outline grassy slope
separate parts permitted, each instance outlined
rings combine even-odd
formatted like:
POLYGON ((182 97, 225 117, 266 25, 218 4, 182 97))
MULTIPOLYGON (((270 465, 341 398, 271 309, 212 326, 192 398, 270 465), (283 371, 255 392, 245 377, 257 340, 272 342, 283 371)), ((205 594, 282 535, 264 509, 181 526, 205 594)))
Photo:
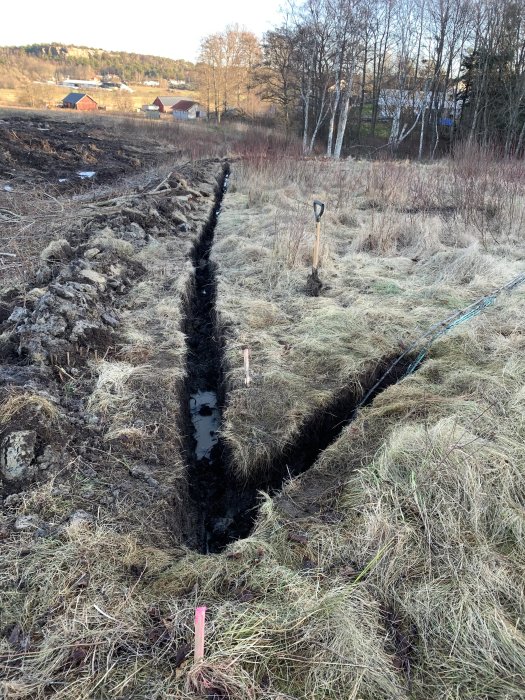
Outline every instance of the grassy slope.
POLYGON ((484 231, 487 247, 480 246, 479 229, 467 220, 468 213, 460 202, 453 216, 446 206, 455 206, 454 182, 449 164, 430 167, 402 164, 331 164, 315 161, 298 163, 286 159, 235 168, 231 188, 219 223, 213 256, 219 267, 219 317, 227 338, 228 399, 225 431, 238 472, 247 476, 268 466, 297 435, 302 423, 344 386, 355 385, 357 394, 365 378, 381 359, 395 357, 426 328, 480 297, 517 273, 522 249, 513 247, 519 232, 518 206, 513 207, 511 229, 495 233, 501 243, 497 246, 490 236, 508 215, 503 211, 482 224, 493 227, 492 233, 484 231), (328 203, 322 233, 321 279, 330 287, 315 300, 304 295, 315 227, 311 202, 316 197, 328 203), (251 347, 254 391, 244 390, 241 349, 245 344, 251 347))
MULTIPOLYGON (((482 316, 437 343, 419 373, 387 390, 329 447, 312 470, 289 484, 278 501, 264 500, 254 535, 215 557, 152 547, 122 531, 102 512, 96 523, 65 527, 57 536, 36 539, 27 533, 11 538, 2 579, 5 621, 19 620, 22 631, 16 644, 1 642, 10 666, 6 697, 37 697, 47 691, 60 698, 197 698, 209 693, 240 699, 399 698, 518 698, 523 696, 523 511, 525 492, 523 449, 523 291, 518 291, 482 316), (206 664, 178 667, 182 648, 192 640, 192 614, 196 603, 209 605, 206 664), (88 572, 88 583, 77 583, 88 572)), ((454 189, 450 164, 424 168, 407 164, 350 164, 346 175, 335 166, 294 163, 287 169, 236 166, 232 191, 226 197, 214 256, 219 265, 219 315, 227 331, 228 384, 232 391, 225 426, 240 471, 264 467, 266 452, 276 453, 282 444, 275 425, 293 419, 285 436, 290 440, 302 419, 343 383, 359 380, 369 361, 393 351, 400 336, 411 337, 418 323, 424 327, 513 275, 523 254, 520 230, 522 174, 475 168, 478 197, 486 172, 494 189, 502 179, 520 184, 514 208, 508 199, 497 215, 467 204, 468 173, 461 174, 465 190, 454 189), (312 221, 302 203, 314 195, 327 198, 322 278, 333 286, 326 298, 304 299, 302 288, 307 269, 312 221), (446 199, 465 197, 454 219, 395 211, 411 204, 407 197, 430 208, 446 199), (246 341, 253 347, 254 387, 243 390, 240 348, 246 341), (330 180, 341 187, 339 200, 325 197, 330 180), (432 194, 436 181, 449 189, 432 194), (487 251, 474 244, 483 236, 487 251)), ((51 507, 53 500, 36 490, 15 507, 18 514, 51 507)))

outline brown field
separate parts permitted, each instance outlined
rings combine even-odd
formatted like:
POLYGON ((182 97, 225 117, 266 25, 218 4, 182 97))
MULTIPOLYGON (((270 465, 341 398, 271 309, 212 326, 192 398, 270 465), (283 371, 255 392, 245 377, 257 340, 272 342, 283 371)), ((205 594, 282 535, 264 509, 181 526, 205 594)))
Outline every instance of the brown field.
MULTIPOLYGON (((182 99, 199 100, 198 92, 188 90, 178 91, 170 91, 165 88, 136 85, 132 85, 133 93, 97 89, 84 91, 92 96, 101 107, 107 110, 125 113, 134 112, 143 105, 152 103, 155 98, 160 95, 171 95, 178 96, 182 99)), ((36 83, 29 83, 17 88, 0 88, 0 107, 16 108, 28 108, 39 109, 48 107, 54 109, 59 105, 64 97, 73 90, 66 87, 36 83)))
POLYGON ((524 274, 525 167, 521 161, 501 161, 474 147, 436 163, 308 159, 298 157, 298 146, 267 130, 120 119, 1 111, 0 151, 9 162, 0 174, 0 293, 0 467, 2 486, 0 597, 0 673, 4 698, 83 698, 282 700, 392 700, 520 699, 525 694, 524 579, 525 571, 524 284, 490 297, 492 291, 524 274), (311 201, 323 200, 318 296, 307 295, 315 225, 311 201), (195 607, 207 605, 205 660, 193 662, 195 607), (88 182, 72 176, 87 168, 103 173, 88 182), (482 298, 490 298, 469 315, 454 314, 482 298), (244 350, 250 351, 250 386, 245 383, 244 350), (61 171, 70 179, 56 186, 61 171))

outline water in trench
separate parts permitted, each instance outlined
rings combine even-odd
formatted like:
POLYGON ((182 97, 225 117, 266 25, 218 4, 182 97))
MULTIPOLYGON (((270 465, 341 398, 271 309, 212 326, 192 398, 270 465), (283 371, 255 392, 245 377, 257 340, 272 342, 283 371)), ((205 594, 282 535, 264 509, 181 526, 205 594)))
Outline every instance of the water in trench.
POLYGON ((187 389, 190 437, 188 460, 189 493, 195 517, 191 532, 187 536, 187 544, 202 551, 215 551, 211 534, 217 527, 219 505, 222 501, 222 482, 228 478, 223 459, 224 449, 219 437, 221 410, 219 398, 222 381, 220 360, 221 348, 215 325, 216 280, 214 266, 210 259, 211 248, 223 197, 228 185, 229 169, 227 164, 218 185, 214 209, 199 241, 193 250, 193 261, 195 268, 195 284, 186 319, 188 376, 187 389))
POLYGON ((381 391, 403 378, 410 366, 413 358, 408 357, 392 366, 395 358, 388 358, 369 373, 362 394, 356 394, 353 389, 341 390, 332 403, 306 421, 297 439, 263 477, 248 484, 238 481, 228 467, 228 455, 226 447, 220 439, 222 378, 221 371, 221 343, 215 324, 216 283, 214 266, 210 259, 210 253, 223 196, 227 188, 229 170, 227 167, 217 192, 215 209, 194 251, 193 260, 196 269, 194 295, 187 315, 186 328, 188 351, 188 411, 192 435, 188 458, 189 493, 195 515, 191 533, 186 538, 189 546, 206 553, 219 552, 231 542, 249 535, 256 517, 260 490, 273 494, 281 488, 285 479, 301 474, 313 465, 322 451, 329 446, 356 415, 362 395, 367 396, 366 405, 381 391))

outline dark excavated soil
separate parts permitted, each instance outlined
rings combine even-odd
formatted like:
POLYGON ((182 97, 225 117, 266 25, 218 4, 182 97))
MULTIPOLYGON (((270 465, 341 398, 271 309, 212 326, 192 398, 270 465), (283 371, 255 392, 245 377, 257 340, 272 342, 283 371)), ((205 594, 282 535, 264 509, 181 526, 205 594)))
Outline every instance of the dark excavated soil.
POLYGON ((30 118, 16 115, 0 119, 0 193, 6 193, 11 187, 14 194, 21 188, 36 185, 46 191, 66 192, 84 187, 111 181, 118 177, 143 168, 156 162, 162 153, 160 146, 127 138, 124 134, 117 135, 108 131, 100 124, 77 119, 55 118, 47 120, 42 117, 34 116, 30 118), (93 177, 81 177, 78 172, 95 172, 93 177))

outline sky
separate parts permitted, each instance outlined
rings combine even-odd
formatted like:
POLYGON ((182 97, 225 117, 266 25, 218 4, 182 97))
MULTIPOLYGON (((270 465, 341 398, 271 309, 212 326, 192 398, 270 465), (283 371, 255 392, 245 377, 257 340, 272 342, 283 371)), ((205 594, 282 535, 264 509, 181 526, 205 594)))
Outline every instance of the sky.
POLYGON ((238 24, 260 36, 267 30, 280 23, 279 7, 286 5, 285 0, 155 0, 150 2, 127 0, 88 0, 82 3, 71 0, 4 0, 1 4, 0 47, 52 42, 156 55, 175 59, 196 60, 201 39, 207 35, 221 31, 229 24, 238 24))

